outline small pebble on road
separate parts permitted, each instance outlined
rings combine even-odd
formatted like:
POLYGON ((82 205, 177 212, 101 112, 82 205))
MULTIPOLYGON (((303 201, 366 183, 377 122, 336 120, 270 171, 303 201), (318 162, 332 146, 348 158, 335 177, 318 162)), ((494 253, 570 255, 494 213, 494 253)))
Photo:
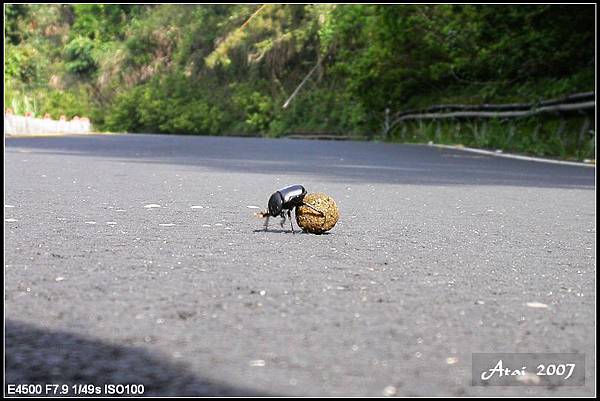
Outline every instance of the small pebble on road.
POLYGON ((544 304, 545 303, 535 302, 528 302, 526 305, 531 308, 548 308, 548 305, 544 304))

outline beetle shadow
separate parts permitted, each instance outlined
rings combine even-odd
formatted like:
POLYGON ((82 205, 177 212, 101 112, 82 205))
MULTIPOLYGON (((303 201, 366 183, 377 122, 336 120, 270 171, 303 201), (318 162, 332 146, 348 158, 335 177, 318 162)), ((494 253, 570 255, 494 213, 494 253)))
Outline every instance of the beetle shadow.
MULTIPOLYGON (((261 233, 259 232, 268 233, 284 233, 293 234, 292 230, 287 229, 269 229, 265 230, 264 228, 260 229, 256 229, 252 231, 255 233, 261 233)), ((296 234, 307 234, 307 232, 303 231, 296 231, 295 235, 296 234)))
MULTIPOLYGON (((285 233, 294 235, 291 230, 279 229, 272 229, 264 230, 264 228, 262 229, 256 229, 252 231, 255 233, 285 233)), ((296 234, 300 234, 305 235, 311 234, 311 233, 301 230, 303 231, 296 231, 295 235, 296 234)), ((313 234, 316 235, 330 235, 329 231, 324 233, 318 234, 313 234)))

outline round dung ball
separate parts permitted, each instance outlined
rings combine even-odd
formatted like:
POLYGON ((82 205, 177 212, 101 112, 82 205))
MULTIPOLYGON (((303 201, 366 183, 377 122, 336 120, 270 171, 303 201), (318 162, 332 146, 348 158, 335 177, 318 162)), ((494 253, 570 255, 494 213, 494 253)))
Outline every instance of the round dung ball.
POLYGON ((321 234, 332 229, 339 219, 339 211, 335 202, 331 197, 323 193, 312 193, 306 195, 303 201, 303 205, 296 208, 296 220, 299 227, 308 232, 316 234, 321 234))

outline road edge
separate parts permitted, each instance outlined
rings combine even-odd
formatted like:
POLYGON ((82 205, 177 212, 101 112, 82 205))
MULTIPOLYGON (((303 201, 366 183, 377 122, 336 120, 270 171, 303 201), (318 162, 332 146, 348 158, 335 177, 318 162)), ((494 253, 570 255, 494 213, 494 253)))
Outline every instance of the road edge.
POLYGON ((439 148, 455 150, 486 155, 490 156, 507 158, 528 161, 574 166, 581 167, 589 167, 594 168, 596 167, 595 163, 578 162, 549 159, 539 157, 527 156, 501 152, 503 151, 493 151, 481 149, 466 147, 458 145, 449 145, 430 143, 426 145, 439 148))

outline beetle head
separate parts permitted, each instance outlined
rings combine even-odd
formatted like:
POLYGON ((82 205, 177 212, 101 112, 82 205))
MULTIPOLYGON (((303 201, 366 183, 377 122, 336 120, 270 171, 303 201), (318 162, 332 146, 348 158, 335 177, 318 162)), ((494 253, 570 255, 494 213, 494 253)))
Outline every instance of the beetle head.
POLYGON ((268 210, 270 215, 276 217, 274 216, 278 216, 281 213, 284 200, 282 196, 279 192, 274 192, 271 196, 268 203, 268 210))

